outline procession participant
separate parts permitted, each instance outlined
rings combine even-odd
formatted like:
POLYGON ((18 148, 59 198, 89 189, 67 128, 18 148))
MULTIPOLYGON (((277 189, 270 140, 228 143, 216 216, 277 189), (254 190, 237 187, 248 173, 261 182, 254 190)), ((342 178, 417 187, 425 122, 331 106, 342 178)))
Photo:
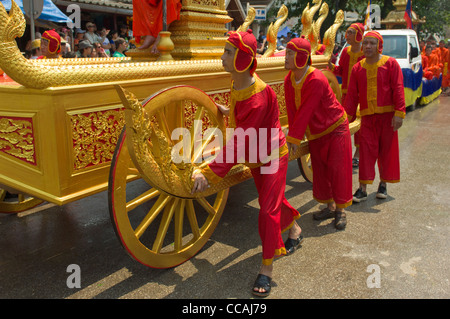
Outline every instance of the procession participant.
POLYGON ((445 42, 446 41, 442 40, 439 42, 439 46, 436 50, 439 58, 439 65, 441 66, 442 70, 442 83, 441 87, 442 87, 443 94, 447 94, 449 89, 450 81, 450 76, 449 72, 450 68, 450 56, 449 51, 445 46, 445 42))
POLYGON ((61 40, 59 34, 54 30, 47 30, 42 34, 41 41, 41 51, 42 55, 37 59, 56 58, 61 58, 59 54, 61 50, 61 40))
MULTIPOLYGON (((334 74, 342 77, 342 82, 341 91, 342 89, 341 105, 345 107, 345 102, 351 71, 355 64, 364 58, 364 56, 361 50, 361 44, 364 33, 364 25, 360 23, 354 23, 346 30, 345 37, 347 42, 350 46, 342 51, 339 62, 339 66, 334 65, 333 63, 329 62, 329 67, 334 74)), ((357 131, 354 135, 355 152, 352 161, 353 167, 358 167, 359 163, 359 134, 357 131)))
MULTIPOLYGON (((159 33, 163 28, 163 12, 164 8, 162 6, 163 2, 160 0, 133 0, 133 35, 136 39, 136 43, 141 43, 141 37, 144 37, 142 45, 137 49, 147 49, 155 43, 152 51, 157 54, 156 44, 159 42, 158 37, 159 33)), ((173 21, 180 19, 181 4, 181 0, 166 0, 166 6, 167 10, 166 13, 167 29, 173 21)))
POLYGON ((194 183, 193 192, 200 192, 205 190, 210 183, 215 183, 221 180, 233 166, 238 163, 238 155, 241 151, 245 151, 245 164, 250 168, 259 196, 259 202, 260 208, 258 220, 259 233, 262 243, 262 265, 253 287, 252 293, 259 296, 266 296, 270 294, 274 258, 280 255, 293 253, 302 242, 301 227, 294 221, 300 217, 300 213, 290 205, 284 195, 288 160, 288 151, 284 135, 281 129, 278 104, 276 95, 270 86, 263 82, 254 72, 256 68, 256 56, 257 42, 251 31, 245 32, 230 32, 221 58, 224 69, 231 74, 231 104, 228 110, 225 106, 217 105, 223 114, 229 114, 229 126, 235 129, 233 134, 219 153, 215 160, 202 169, 196 170, 193 174, 194 183), (238 131, 246 133, 256 129, 256 134, 249 134, 248 138, 240 138, 238 131), (283 243, 281 232, 289 229, 288 239, 283 243), (261 155, 263 152, 267 157, 261 155))
POLYGON ((395 183, 400 181, 400 166, 399 157, 398 130, 402 125, 406 112, 402 71, 397 61, 391 57, 382 55, 383 45, 383 38, 377 31, 370 31, 364 37, 362 47, 365 58, 356 64, 352 70, 346 101, 346 110, 350 120, 355 120, 357 107, 359 103, 361 116, 360 139, 359 187, 353 196, 353 202, 359 202, 367 199, 367 184, 372 184, 375 177, 375 164, 378 160, 379 175, 381 180, 375 197, 383 199, 387 198, 386 182, 395 183))
POLYGON ((326 208, 313 214, 314 219, 321 220, 334 217, 336 229, 344 229, 347 223, 344 208, 352 204, 352 190, 351 137, 346 112, 336 98, 324 74, 320 71, 311 66, 311 45, 305 38, 296 38, 287 43, 285 62, 285 67, 289 72, 285 79, 284 85, 289 127, 289 131, 286 138, 290 152, 295 152, 299 146, 305 134, 308 140, 313 174, 313 196, 318 202, 327 204, 326 208))
POLYGON ((439 66, 439 59, 436 54, 432 53, 432 49, 431 45, 427 45, 424 56, 422 54, 423 77, 428 78, 426 79, 430 80, 434 77, 439 77, 441 73, 441 69, 439 66))

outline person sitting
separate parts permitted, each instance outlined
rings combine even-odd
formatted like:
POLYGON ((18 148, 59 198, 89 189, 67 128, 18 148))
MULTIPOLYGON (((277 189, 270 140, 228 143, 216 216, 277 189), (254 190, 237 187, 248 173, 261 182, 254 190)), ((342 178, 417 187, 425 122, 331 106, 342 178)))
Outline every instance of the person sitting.
MULTIPOLYGON (((159 32, 163 30, 163 15, 162 0, 133 0, 133 34, 138 44, 143 40, 141 46, 137 48, 141 50, 150 48, 153 45, 152 53, 158 53, 156 47, 159 41, 159 32)), ((181 4, 181 0, 167 0, 166 4, 167 9, 166 20, 167 29, 173 21, 180 19, 181 4)))
POLYGON ((424 56, 422 56, 423 60, 423 71, 424 77, 430 80, 434 77, 435 77, 439 78, 441 73, 442 73, 442 69, 439 64, 439 57, 434 53, 431 45, 427 45, 424 56))

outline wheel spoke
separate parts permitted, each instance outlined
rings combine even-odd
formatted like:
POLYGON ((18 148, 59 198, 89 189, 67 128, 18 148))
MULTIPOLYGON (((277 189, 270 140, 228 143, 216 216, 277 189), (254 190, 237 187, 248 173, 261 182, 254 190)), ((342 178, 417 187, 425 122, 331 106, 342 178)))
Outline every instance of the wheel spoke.
POLYGON ((173 198, 169 196, 164 194, 161 194, 150 210, 142 221, 139 225, 135 230, 135 234, 137 238, 140 238, 145 231, 161 211, 164 207, 164 206, 173 198))
POLYGON ((128 212, 132 210, 138 206, 141 205, 149 200, 150 200, 160 194, 159 190, 155 189, 156 188, 152 188, 137 197, 126 203, 126 212, 128 212))
POLYGON ((158 122, 159 127, 163 132, 167 139, 170 144, 171 145, 172 145, 171 134, 167 120, 165 115, 163 111, 162 110, 158 110, 155 114, 158 122))
POLYGON ((175 209, 180 199, 176 198, 174 199, 176 200, 171 201, 171 203, 165 207, 163 216, 161 221, 160 224, 152 250, 158 253, 159 253, 161 249, 170 223, 174 214, 175 209))
POLYGON ((214 130, 210 130, 207 135, 205 135, 202 139, 202 145, 199 149, 195 150, 195 148, 192 153, 193 153, 191 160, 192 160, 192 163, 197 163, 198 159, 202 157, 203 153, 208 145, 213 139, 216 135, 216 131, 214 130))
POLYGON ((197 202, 204 208, 211 217, 215 215, 216 214, 216 210, 211 206, 205 198, 196 198, 197 202))
POLYGON ((187 202, 186 209, 187 216, 191 227, 192 233, 194 237, 193 239, 195 240, 199 238, 200 236, 200 231, 195 213, 194 205, 192 200, 188 200, 187 202))
POLYGON ((175 212, 175 223, 174 246, 174 250, 176 251, 180 251, 182 246, 183 229, 184 213, 186 202, 186 200, 182 199, 179 204, 178 208, 175 212))
POLYGON ((191 143, 191 154, 193 154, 195 149, 196 149, 196 145, 201 145, 202 141, 202 119, 204 115, 204 108, 200 106, 199 107, 198 106, 194 115, 194 120, 192 125, 190 129, 191 143))

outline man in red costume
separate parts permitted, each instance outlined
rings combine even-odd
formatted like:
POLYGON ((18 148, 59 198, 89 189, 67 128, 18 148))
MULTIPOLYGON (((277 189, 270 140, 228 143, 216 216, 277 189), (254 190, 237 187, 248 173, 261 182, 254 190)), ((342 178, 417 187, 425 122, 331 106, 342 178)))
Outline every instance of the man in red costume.
MULTIPOLYGON (((157 52, 156 47, 159 33, 163 28, 163 0, 133 0, 133 35, 136 39, 137 44, 141 42, 141 37, 144 37, 143 44, 137 49, 146 49, 155 44, 152 51, 157 52)), ((173 21, 180 19, 181 4, 181 0, 166 0, 167 13, 166 14, 166 19, 167 29, 173 21)))
POLYGON ((38 59, 55 58, 60 58, 59 54, 61 50, 61 39, 58 33, 54 30, 47 30, 42 34, 41 41, 41 48, 42 56, 38 57, 38 59))
POLYGON ((352 204, 352 170, 351 137, 346 112, 336 98, 326 78, 321 71, 311 66, 311 45, 305 38, 296 38, 287 43, 285 62, 285 67, 289 72, 285 79, 284 85, 289 127, 289 131, 286 138, 290 151, 295 152, 299 146, 305 134, 309 142, 313 175, 313 196, 318 202, 327 204, 326 208, 313 214, 314 219, 319 220, 335 217, 335 228, 344 229, 346 225, 346 215, 343 209, 352 204))
POLYGON ((255 74, 257 42, 250 29, 246 32, 238 32, 230 31, 221 60, 225 70, 231 74, 232 81, 230 98, 231 102, 229 109, 224 106, 218 105, 223 114, 229 114, 229 126, 235 129, 233 134, 219 153, 215 160, 204 168, 195 171, 193 175, 194 183, 193 192, 204 191, 210 183, 219 182, 239 160, 238 154, 245 150, 245 164, 250 167, 259 196, 260 211, 258 223, 259 233, 262 243, 262 265, 251 293, 260 296, 267 296, 270 292, 273 267, 272 261, 276 256, 293 253, 302 241, 301 229, 295 220, 300 217, 299 212, 292 207, 285 198, 284 194, 288 161, 288 151, 284 135, 279 121, 279 109, 276 95, 270 86, 265 83, 255 74), (290 228, 288 239, 283 243, 281 232, 290 228), (256 134, 242 138, 242 132, 250 132, 256 129, 256 134))
POLYGON ((360 133, 360 154, 359 177, 360 186, 353 196, 353 201, 358 202, 367 199, 366 184, 372 184, 375 177, 375 164, 378 160, 380 182, 376 197, 382 199, 387 198, 386 182, 395 183, 400 181, 400 168, 399 157, 398 130, 401 126, 406 112, 402 71, 397 61, 391 57, 382 55, 383 45, 383 38, 377 31, 370 31, 365 36, 361 47, 366 58, 356 64, 352 70, 346 101, 346 111, 351 121, 355 119, 357 106, 360 105, 361 122, 360 133))
POLYGON ((436 50, 439 60, 439 65, 442 69, 442 88, 443 94, 448 94, 449 92, 450 78, 450 55, 449 51, 445 46, 445 42, 446 41, 442 40, 439 42, 439 46, 436 50))
MULTIPOLYGON (((348 85, 352 68, 358 62, 364 58, 364 56, 361 50, 361 44, 364 33, 364 25, 360 23, 352 23, 345 33, 346 42, 350 45, 342 51, 338 66, 336 66, 329 61, 329 67, 333 72, 334 74, 342 77, 342 90, 341 105, 345 107, 345 100, 348 88, 348 85)), ((354 167, 358 167, 359 163, 359 134, 357 131, 354 135, 354 143, 356 148, 352 162, 354 167)))

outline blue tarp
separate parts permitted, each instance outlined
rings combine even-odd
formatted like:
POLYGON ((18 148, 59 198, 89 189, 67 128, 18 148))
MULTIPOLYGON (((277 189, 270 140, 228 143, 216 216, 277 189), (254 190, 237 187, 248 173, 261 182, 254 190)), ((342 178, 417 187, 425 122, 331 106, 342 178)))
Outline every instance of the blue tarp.
POLYGON ((414 91, 418 89, 422 82, 422 78, 423 74, 422 66, 420 66, 420 68, 417 73, 410 69, 402 68, 403 77, 404 85, 405 88, 409 88, 413 90, 414 91))
POLYGON ((425 97, 430 96, 441 88, 442 82, 442 73, 439 78, 433 77, 432 80, 429 80, 425 78, 422 79, 423 86, 422 95, 423 96, 425 97))
MULTIPOLYGON (((51 0, 44 0, 43 10, 41 14, 38 19, 55 22, 59 23, 72 22, 72 20, 67 17, 51 0)), ((3 5, 8 12, 11 7, 11 0, 0 0, 3 5)), ((23 1, 29 1, 27 0, 14 0, 19 7, 24 13, 23 5, 23 1)))

